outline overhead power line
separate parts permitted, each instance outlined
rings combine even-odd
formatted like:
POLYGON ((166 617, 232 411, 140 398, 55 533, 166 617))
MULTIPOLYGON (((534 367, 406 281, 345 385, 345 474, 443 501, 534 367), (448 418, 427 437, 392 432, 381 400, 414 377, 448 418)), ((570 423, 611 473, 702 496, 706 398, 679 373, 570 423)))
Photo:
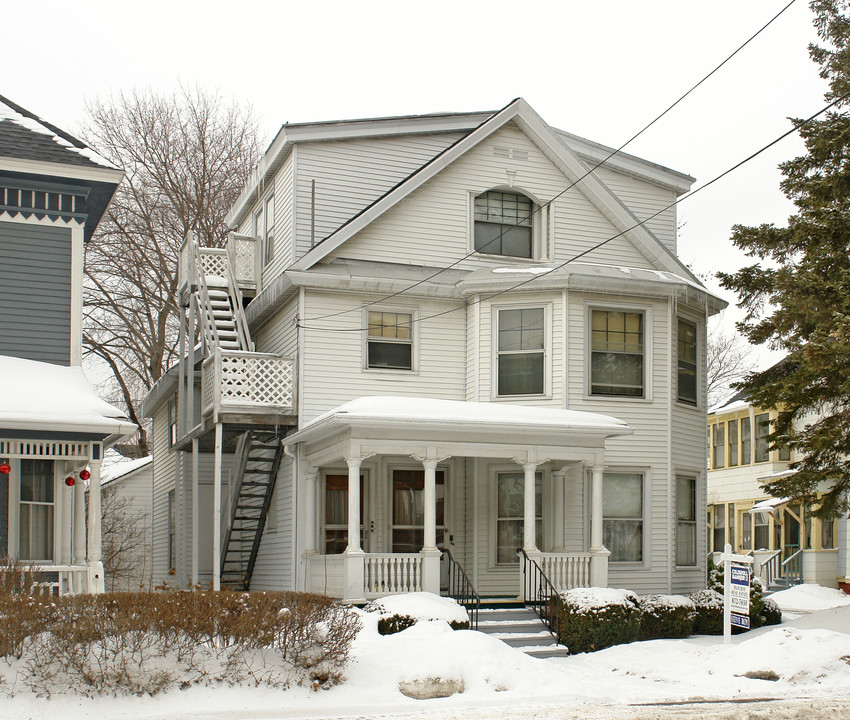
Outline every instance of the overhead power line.
MULTIPOLYGON (((411 322, 421 322, 463 310, 480 303, 513 291, 561 269, 630 231, 643 225, 654 218, 709 187, 722 179, 814 120, 833 107, 850 98, 850 91, 835 99, 806 119, 796 123, 787 131, 702 185, 655 212, 648 217, 613 235, 557 265, 500 291, 495 292, 464 305, 422 317, 412 318, 411 322)), ((312 330, 330 332, 363 332, 369 329, 364 327, 352 328, 335 328, 304 325, 299 322, 299 327, 312 330)))
MULTIPOLYGON (((797 0, 791 0, 722 61, 664 110, 618 147, 610 152, 601 160, 597 162, 553 197, 541 205, 533 209, 523 220, 529 220, 544 207, 547 207, 620 152, 665 116, 724 66, 794 4, 797 0)), ((478 248, 473 250, 447 266, 441 267, 431 274, 400 290, 360 306, 309 318, 305 322, 315 322, 361 310, 364 308, 382 304, 394 298, 409 292, 419 286, 430 281, 442 273, 455 267, 464 261, 479 253, 478 248)), ((485 247, 500 240, 507 230, 501 230, 499 235, 486 243, 485 247)), ((644 221, 652 219, 654 215, 644 221)))

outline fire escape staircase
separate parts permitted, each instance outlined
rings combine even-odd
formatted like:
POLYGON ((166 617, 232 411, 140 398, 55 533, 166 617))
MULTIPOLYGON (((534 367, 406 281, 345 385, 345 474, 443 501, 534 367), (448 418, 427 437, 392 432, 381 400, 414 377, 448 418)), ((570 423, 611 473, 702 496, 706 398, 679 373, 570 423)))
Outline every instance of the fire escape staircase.
POLYGON ((240 436, 235 457, 229 524, 225 529, 221 560, 221 585, 248 591, 283 453, 282 440, 276 432, 252 430, 240 436))

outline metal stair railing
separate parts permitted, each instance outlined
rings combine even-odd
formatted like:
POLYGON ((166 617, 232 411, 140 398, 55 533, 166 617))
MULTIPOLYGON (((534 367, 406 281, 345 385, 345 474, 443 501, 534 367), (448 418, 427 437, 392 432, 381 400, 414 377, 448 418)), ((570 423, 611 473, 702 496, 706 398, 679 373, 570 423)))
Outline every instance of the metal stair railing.
POLYGON ((479 595, 461 565, 456 561, 448 548, 444 548, 442 551, 447 563, 448 575, 448 595, 453 598, 466 609, 470 622, 470 629, 477 630, 481 600, 479 595))
POLYGON ((799 585, 802 581, 802 549, 799 549, 783 561, 781 566, 782 570, 782 574, 789 584, 799 585))
POLYGON ((556 588, 536 561, 528 556, 524 549, 520 548, 516 551, 520 557, 523 587, 524 604, 533 609, 559 643, 561 642, 560 621, 562 600, 556 588))

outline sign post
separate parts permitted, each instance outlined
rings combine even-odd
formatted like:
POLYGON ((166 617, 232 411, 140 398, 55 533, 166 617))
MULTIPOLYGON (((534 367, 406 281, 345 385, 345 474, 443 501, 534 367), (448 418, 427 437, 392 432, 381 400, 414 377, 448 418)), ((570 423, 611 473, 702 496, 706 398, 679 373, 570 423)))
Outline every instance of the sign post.
POLYGON ((720 558, 720 562, 724 568, 724 610, 723 619, 725 644, 731 643, 731 629, 732 625, 746 629, 750 627, 749 613, 750 607, 750 585, 751 573, 750 566, 753 562, 753 557, 733 553, 731 545, 727 543, 720 558))

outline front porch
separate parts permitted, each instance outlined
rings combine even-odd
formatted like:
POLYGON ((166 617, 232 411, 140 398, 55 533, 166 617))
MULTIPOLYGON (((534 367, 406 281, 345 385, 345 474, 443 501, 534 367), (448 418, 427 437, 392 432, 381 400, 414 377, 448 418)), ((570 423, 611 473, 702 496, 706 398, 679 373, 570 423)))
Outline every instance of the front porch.
POLYGON ((303 503, 297 512, 304 521, 299 587, 357 603, 390 594, 421 591, 445 594, 450 563, 456 562, 482 595, 522 598, 521 564, 517 560, 518 549, 538 564, 557 590, 589 585, 606 586, 608 552, 603 545, 602 490, 605 439, 631 432, 631 427, 609 416, 544 408, 408 398, 361 398, 322 416, 285 440, 289 452, 295 454, 303 503))

